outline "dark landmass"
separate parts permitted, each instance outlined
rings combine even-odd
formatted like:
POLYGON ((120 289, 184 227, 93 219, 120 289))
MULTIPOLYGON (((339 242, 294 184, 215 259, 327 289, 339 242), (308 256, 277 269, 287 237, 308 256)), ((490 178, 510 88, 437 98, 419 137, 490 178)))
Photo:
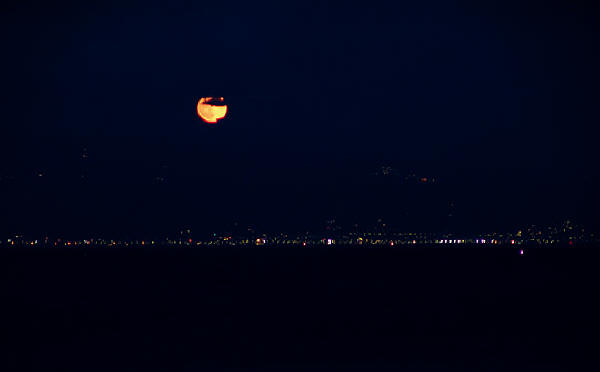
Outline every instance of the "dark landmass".
POLYGON ((600 273, 597 269, 600 250, 593 248, 528 248, 523 256, 517 249, 505 248, 379 248, 367 249, 336 246, 310 249, 265 247, 179 248, 172 247, 118 248, 7 248, 0 250, 3 302, 2 337, 8 351, 4 370, 181 370, 185 371, 212 370, 404 370, 412 371, 481 370, 580 370, 598 366, 599 359, 594 341, 598 332, 600 273))

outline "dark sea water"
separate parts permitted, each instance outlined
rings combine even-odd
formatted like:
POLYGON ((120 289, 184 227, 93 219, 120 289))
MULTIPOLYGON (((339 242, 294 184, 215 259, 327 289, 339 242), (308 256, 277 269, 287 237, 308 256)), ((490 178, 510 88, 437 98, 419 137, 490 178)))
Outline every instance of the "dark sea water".
POLYGON ((2 307, 1 338, 5 355, 2 370, 77 371, 150 371, 243 371, 319 371, 392 370, 415 371, 593 370, 599 366, 598 339, 600 307, 597 302, 600 291, 599 249, 591 248, 528 248, 521 257, 517 249, 455 248, 267 248, 37 249, 0 250, 2 307))

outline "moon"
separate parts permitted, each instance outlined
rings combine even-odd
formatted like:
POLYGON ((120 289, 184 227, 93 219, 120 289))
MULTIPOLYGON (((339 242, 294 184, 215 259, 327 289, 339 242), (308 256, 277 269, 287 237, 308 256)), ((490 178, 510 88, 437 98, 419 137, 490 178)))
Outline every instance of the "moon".
POLYGON ((203 97, 198 101, 197 108, 197 112, 199 117, 207 123, 215 124, 226 116, 227 112, 227 105, 222 104, 218 105, 212 103, 220 103, 224 102, 224 97, 203 97))

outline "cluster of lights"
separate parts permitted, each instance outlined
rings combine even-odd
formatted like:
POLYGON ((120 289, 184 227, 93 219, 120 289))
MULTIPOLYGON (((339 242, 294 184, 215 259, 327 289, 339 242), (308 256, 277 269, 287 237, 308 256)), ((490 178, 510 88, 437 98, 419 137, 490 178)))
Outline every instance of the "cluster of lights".
POLYGON ((466 243, 466 240, 464 239, 446 239, 442 240, 437 240, 436 242, 439 244, 462 244, 466 243))
POLYGON ((471 243, 482 244, 492 244, 496 245, 505 242, 512 245, 523 243, 513 239, 509 240, 487 239, 480 238, 476 239, 404 239, 367 239, 360 237, 353 239, 343 239, 325 238, 321 239, 304 237, 281 239, 261 237, 253 240, 245 239, 235 239, 231 236, 224 236, 205 241, 193 241, 191 238, 174 240, 168 239, 162 242, 158 242, 153 240, 148 240, 124 241, 95 239, 73 240, 63 240, 59 238, 51 242, 46 239, 42 241, 37 240, 23 240, 7 239, 8 245, 20 245, 31 246, 43 244, 57 247, 62 246, 88 246, 92 245, 99 246, 142 246, 159 244, 162 245, 194 245, 199 246, 222 245, 247 245, 251 244, 258 245, 272 244, 281 245, 290 245, 294 246, 301 245, 306 248, 307 244, 316 245, 320 244, 329 245, 334 245, 337 243, 344 245, 360 244, 379 245, 386 245, 394 246, 398 244, 406 244, 410 245, 423 244, 467 244, 471 243))
POLYGON ((458 238, 450 234, 411 233, 405 232, 359 231, 345 232, 340 229, 334 229, 322 235, 308 232, 299 235, 279 234, 272 235, 262 234, 258 235, 254 230, 248 229, 248 236, 233 236, 229 233, 219 235, 215 233, 203 239, 192 239, 191 230, 181 231, 177 239, 143 240, 117 240, 100 238, 76 240, 67 240, 59 238, 51 239, 45 237, 40 240, 25 237, 21 235, 14 235, 9 239, 0 240, 0 246, 83 247, 87 246, 106 247, 137 247, 153 245, 166 246, 194 246, 205 247, 266 245, 277 246, 300 247, 339 245, 344 246, 359 245, 396 247, 410 245, 459 245, 468 244, 488 246, 515 246, 567 244, 573 246, 588 242, 600 242, 599 236, 592 233, 583 234, 583 228, 579 233, 571 224, 567 224, 560 229, 556 228, 543 229, 539 228, 524 229, 514 233, 492 233, 475 236, 465 236, 458 238))

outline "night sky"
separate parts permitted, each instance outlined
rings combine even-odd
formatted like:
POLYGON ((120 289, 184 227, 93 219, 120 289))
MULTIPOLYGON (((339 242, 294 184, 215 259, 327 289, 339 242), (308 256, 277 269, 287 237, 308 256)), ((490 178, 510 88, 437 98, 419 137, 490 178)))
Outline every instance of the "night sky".
POLYGON ((330 218, 344 225, 373 226, 379 218, 404 231, 507 231, 526 224, 553 224, 568 218, 591 228, 600 228, 596 210, 600 208, 597 143, 600 51, 600 13, 593 2, 574 1, 362 2, 281 1, 267 2, 178 1, 161 2, 149 1, 57 2, 16 1, 2 5, 0 28, 2 51, 0 154, 0 233, 143 236, 169 234, 185 226, 202 233, 231 230, 235 223, 271 231, 318 229, 330 218), (229 109, 227 118, 214 125, 205 124, 196 114, 196 102, 203 96, 225 96, 229 109))

